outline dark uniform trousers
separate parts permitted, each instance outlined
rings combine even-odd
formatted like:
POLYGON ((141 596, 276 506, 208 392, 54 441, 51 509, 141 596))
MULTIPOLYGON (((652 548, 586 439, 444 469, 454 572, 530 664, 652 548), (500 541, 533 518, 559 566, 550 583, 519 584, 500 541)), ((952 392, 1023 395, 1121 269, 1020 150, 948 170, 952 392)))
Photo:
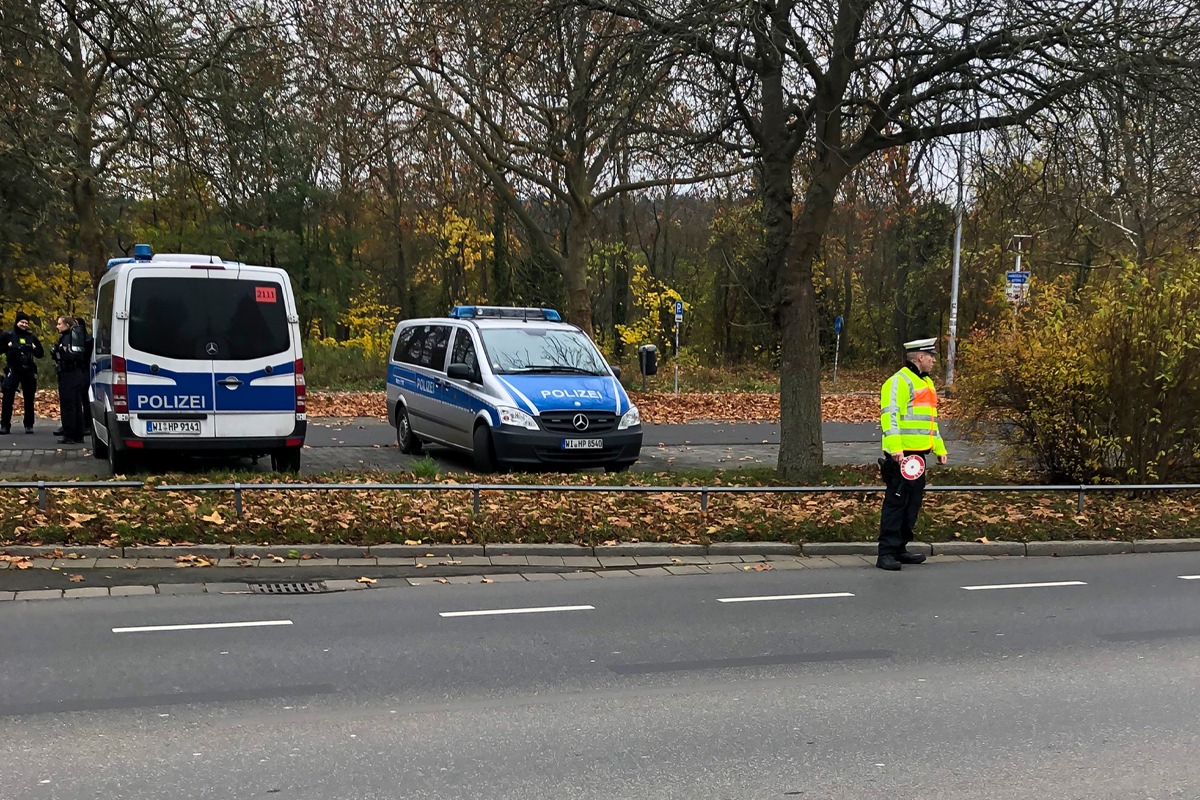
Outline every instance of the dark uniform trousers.
MULTIPOLYGON (((902 476, 899 463, 889 457, 880 460, 881 472, 887 488, 881 514, 878 555, 882 557, 886 555, 898 556, 905 552, 906 545, 913 540, 915 526, 921 506, 926 482, 925 473, 915 480, 907 480, 902 476)), ((906 451, 905 455, 920 454, 928 464, 930 452, 906 451)))
POLYGON ((0 388, 2 395, 0 402, 0 427, 6 428, 10 427, 15 397, 18 387, 22 393, 24 402, 24 427, 32 427, 34 420, 34 403, 37 387, 36 371, 14 370, 3 378, 3 384, 0 388))
POLYGON ((64 438, 76 440, 82 439, 84 434, 84 407, 82 390, 86 385, 84 369, 76 367, 59 371, 58 379, 58 392, 64 438))

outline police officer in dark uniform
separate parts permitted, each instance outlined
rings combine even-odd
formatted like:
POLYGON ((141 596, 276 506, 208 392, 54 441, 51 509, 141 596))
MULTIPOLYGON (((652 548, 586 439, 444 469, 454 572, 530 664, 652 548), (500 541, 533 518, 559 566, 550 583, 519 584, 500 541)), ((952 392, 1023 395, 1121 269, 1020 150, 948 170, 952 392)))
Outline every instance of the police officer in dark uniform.
POLYGON ((59 339, 52 349, 51 354, 57 369, 62 438, 58 440, 60 444, 74 444, 83 443, 83 426, 84 412, 81 389, 86 385, 87 355, 86 336, 73 317, 61 316, 57 321, 59 339))
POLYGON ((30 317, 20 310, 16 316, 13 330, 0 335, 0 352, 6 356, 6 365, 0 384, 2 399, 0 406, 0 435, 8 435, 11 431, 11 421, 16 391, 20 388, 24 401, 24 427, 27 434, 33 434, 34 404, 37 387, 36 375, 37 371, 35 360, 45 356, 44 347, 32 330, 30 317))
POLYGON ((91 363, 94 347, 94 339, 88 330, 86 320, 76 316, 75 321, 84 338, 86 350, 84 357, 84 379, 80 387, 80 394, 82 406, 84 411, 83 420, 84 435, 92 434, 92 417, 90 405, 89 389, 91 376, 91 363))

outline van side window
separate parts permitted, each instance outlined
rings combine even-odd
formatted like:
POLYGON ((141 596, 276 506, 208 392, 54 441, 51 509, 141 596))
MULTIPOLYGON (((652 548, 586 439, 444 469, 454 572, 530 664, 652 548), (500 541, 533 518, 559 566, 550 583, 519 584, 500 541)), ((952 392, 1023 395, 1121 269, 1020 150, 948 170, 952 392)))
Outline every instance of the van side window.
POLYGON ((477 359, 474 343, 469 331, 465 329, 458 329, 450 361, 451 364, 459 363, 466 364, 474 374, 478 374, 477 359))
POLYGON ((415 332, 415 328, 409 327, 402 329, 398 337, 392 360, 398 362, 402 362, 406 360, 404 355, 410 344, 415 332))
POLYGON ((450 326, 438 325, 428 326, 428 331, 422 344, 420 365, 426 367, 440 371, 445 371, 445 362, 451 330, 450 326))
POLYGON ((429 326, 409 328, 401 334, 401 341, 398 345, 398 361, 405 363, 419 365, 426 335, 429 330, 429 326))
POLYGON ((101 286, 98 297, 96 327, 94 333, 94 351, 96 355, 106 355, 111 353, 111 341, 115 296, 115 281, 111 281, 101 286))

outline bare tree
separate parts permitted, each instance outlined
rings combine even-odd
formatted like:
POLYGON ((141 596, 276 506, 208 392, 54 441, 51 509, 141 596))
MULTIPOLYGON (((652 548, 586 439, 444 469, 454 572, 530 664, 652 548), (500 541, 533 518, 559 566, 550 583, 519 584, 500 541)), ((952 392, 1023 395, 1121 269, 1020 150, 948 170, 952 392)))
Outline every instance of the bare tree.
POLYGON ((687 130, 692 111, 670 95, 671 53, 659 43, 628 35, 629 22, 567 4, 512 0, 430 2, 426 0, 369 0, 357 7, 348 46, 393 79, 385 94, 407 100, 441 123, 457 145, 489 179, 495 191, 522 226, 532 249, 557 267, 565 282, 570 320, 591 332, 591 295, 587 280, 587 256, 595 209, 614 198, 642 188, 700 182, 730 171, 700 167, 706 154, 692 151, 692 168, 682 175, 663 157, 664 139, 655 135, 659 128, 687 130), (563 231, 545 228, 547 216, 532 208, 545 203, 566 211, 563 231), (618 157, 625 152, 640 166, 631 178, 618 169, 618 157), (362 48, 361 37, 372 44, 362 48))
POLYGON ((740 112, 744 133, 752 140, 762 165, 769 268, 779 272, 778 312, 782 335, 781 435, 780 471, 791 478, 814 477, 822 462, 818 321, 811 273, 841 185, 854 168, 872 153, 916 142, 1022 124, 1077 95, 1083 88, 1133 73, 1166 82, 1196 67, 1173 54, 1190 52, 1199 15, 1194 0, 1090 0, 1081 4, 1056 0, 942 0, 890 2, 875 0, 666 0, 576 0, 585 7, 626 18, 703 60, 711 70, 715 91, 740 112), (801 169, 800 203, 794 212, 794 169, 801 169))

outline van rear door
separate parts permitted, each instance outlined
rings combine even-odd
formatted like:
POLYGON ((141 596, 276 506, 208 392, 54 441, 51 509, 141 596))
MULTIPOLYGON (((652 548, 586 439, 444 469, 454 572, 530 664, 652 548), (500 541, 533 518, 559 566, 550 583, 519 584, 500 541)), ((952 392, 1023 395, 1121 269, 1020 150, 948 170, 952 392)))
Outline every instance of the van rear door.
POLYGON ((215 345, 212 367, 215 384, 216 435, 221 438, 283 437, 291 434, 296 426, 296 361, 299 357, 299 331, 293 299, 285 276, 274 270, 244 266, 210 271, 209 314, 212 341, 215 345))
POLYGON ((213 438, 216 434, 214 413, 215 403, 211 356, 205 351, 208 341, 208 274, 199 270, 181 275, 179 267, 131 269, 128 319, 125 325, 124 357, 126 362, 130 424, 134 436, 145 438, 213 438))

